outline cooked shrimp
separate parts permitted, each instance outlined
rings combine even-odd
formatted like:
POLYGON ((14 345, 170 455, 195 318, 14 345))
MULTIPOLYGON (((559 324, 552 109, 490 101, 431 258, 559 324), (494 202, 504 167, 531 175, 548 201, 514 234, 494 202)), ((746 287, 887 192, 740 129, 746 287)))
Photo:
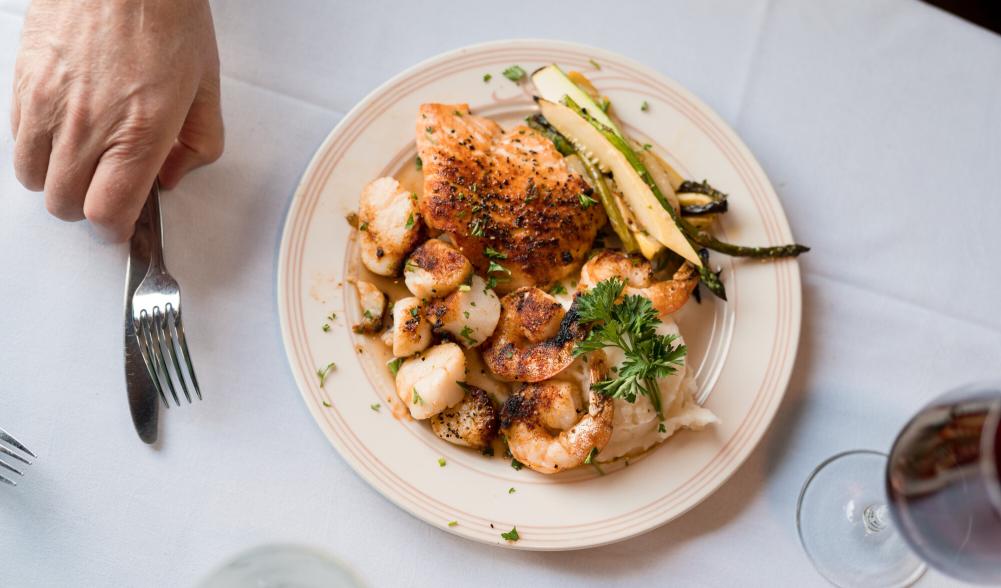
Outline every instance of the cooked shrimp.
POLYGON ((405 357, 426 349, 432 340, 431 325, 425 317, 420 300, 415 297, 407 297, 397 301, 394 305, 393 310, 392 348, 395 357, 405 357))
POLYGON ((484 390, 466 385, 467 391, 462 401, 432 417, 431 422, 432 431, 440 438, 454 444, 483 450, 496 436, 499 425, 498 411, 493 401, 484 390))
POLYGON ((459 343, 468 348, 476 346, 484 341, 493 333, 500 316, 501 304, 493 290, 488 288, 485 281, 478 276, 473 276, 470 284, 461 286, 443 299, 432 300, 428 306, 428 316, 435 330, 448 332, 454 336, 459 343))
POLYGON ((383 316, 386 306, 386 296, 379 288, 370 282, 362 281, 357 281, 355 285, 358 294, 359 304, 362 311, 362 321, 352 327, 356 333, 376 333, 383 327, 383 316))
POLYGON ((360 199, 358 218, 359 242, 362 262, 369 270, 378 275, 391 276, 398 274, 404 259, 417 244, 421 236, 423 224, 420 217, 416 195, 404 189, 395 178, 383 177, 370 182, 363 190, 360 199))
POLYGON ((526 385, 509 397, 502 410, 501 429, 507 439, 510 450, 515 459, 537 472, 549 474, 574 468, 584 463, 591 452, 604 448, 611 436, 614 411, 613 401, 595 390, 591 384, 606 378, 607 366, 603 352, 590 353, 586 370, 585 385, 588 389, 588 412, 581 417, 576 400, 580 388, 575 383, 556 379, 526 385))
POLYGON ((466 257, 453 247, 438 239, 430 239, 421 245, 408 257, 404 267, 404 277, 407 288, 417 297, 427 299, 446 296, 468 280, 472 272, 472 265, 466 257))
POLYGON ((592 257, 582 268, 578 288, 582 291, 588 290, 600 282, 613 277, 618 277, 625 282, 624 295, 638 295, 648 298, 662 317, 669 315, 682 307, 699 281, 699 275, 693 266, 686 262, 676 271, 670 280, 655 282, 653 269, 648 261, 618 252, 605 250, 592 257))
POLYGON ((460 347, 452 343, 444 343, 433 347, 404 361, 398 370, 395 383, 397 394, 408 408, 414 419, 425 419, 435 415, 459 403, 465 395, 463 388, 458 384, 464 378, 465 366, 465 358, 460 347))
POLYGON ((529 382, 538 382, 552 377, 568 366, 573 360, 572 351, 574 344, 586 335, 586 327, 580 324, 575 307, 566 312, 556 299, 538 288, 526 287, 506 295, 501 301, 501 310, 497 328, 492 337, 484 344, 483 353, 484 361, 493 373, 504 379, 529 382))

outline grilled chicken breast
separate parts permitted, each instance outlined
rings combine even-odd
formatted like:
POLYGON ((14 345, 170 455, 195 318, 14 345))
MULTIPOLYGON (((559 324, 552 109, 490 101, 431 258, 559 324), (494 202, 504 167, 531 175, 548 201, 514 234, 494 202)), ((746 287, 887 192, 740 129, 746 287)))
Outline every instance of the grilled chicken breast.
POLYGON ((422 104, 417 118, 416 141, 424 172, 424 191, 419 203, 421 214, 428 226, 452 235, 460 251, 468 257, 480 274, 485 274, 492 259, 510 271, 510 279, 499 281, 497 289, 503 293, 524 286, 545 286, 572 273, 579 268, 605 220, 604 209, 580 195, 590 196, 591 188, 580 176, 571 172, 551 141, 527 127, 519 126, 506 133, 494 121, 469 114, 468 104, 422 104), (488 247, 493 250, 489 258, 485 252, 488 247))

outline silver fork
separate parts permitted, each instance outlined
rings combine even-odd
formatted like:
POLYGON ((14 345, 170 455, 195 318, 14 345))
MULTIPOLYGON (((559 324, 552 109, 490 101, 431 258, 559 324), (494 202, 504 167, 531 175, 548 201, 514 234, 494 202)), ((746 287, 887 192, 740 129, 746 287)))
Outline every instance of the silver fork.
MULTIPOLYGON (((31 465, 31 462, 21 455, 23 454, 35 458, 34 454, 7 432, 0 428, 0 457, 9 457, 12 461, 16 461, 26 465, 31 465)), ((22 472, 12 465, 0 458, 0 483, 5 483, 13 486, 17 485, 15 481, 4 476, 12 473, 18 476, 23 476, 22 472)))
POLYGON ((152 187, 146 204, 151 215, 151 236, 149 269, 134 293, 132 299, 132 319, 138 345, 150 376, 165 407, 169 408, 168 390, 176 405, 181 406, 177 390, 178 386, 189 404, 193 402, 188 383, 198 399, 202 397, 191 360, 182 325, 179 283, 167 271, 163 257, 163 242, 159 198, 159 184, 157 179, 152 187), (183 372, 187 372, 188 382, 183 372), (179 356, 183 361, 184 371, 179 356))

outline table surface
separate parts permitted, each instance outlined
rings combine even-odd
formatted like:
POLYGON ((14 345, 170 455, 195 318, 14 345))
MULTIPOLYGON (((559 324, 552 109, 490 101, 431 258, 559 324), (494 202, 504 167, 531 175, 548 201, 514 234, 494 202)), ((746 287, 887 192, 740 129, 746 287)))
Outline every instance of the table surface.
MULTIPOLYGON (((145 447, 134 434, 125 400, 120 329, 126 247, 99 244, 85 224, 64 224, 46 215, 40 196, 22 189, 13 176, 9 132, 0 141, 0 424, 23 439, 40 456, 18 488, 0 488, 0 584, 7 586, 189 586, 234 553, 263 543, 295 542, 319 547, 343 558, 371 585, 551 585, 721 586, 824 585, 799 547, 794 521, 795 501, 803 480, 822 459, 847 448, 887 448, 897 430, 922 404, 952 385, 999 374, 1001 315, 988 306, 1001 299, 997 259, 1001 258, 1001 38, 913 0, 865 2, 776 0, 626 3, 578 0, 570 7, 545 2, 510 0, 500 3, 228 0, 213 3, 221 55, 228 150, 219 163, 195 173, 164 198, 168 262, 184 288, 186 327, 206 397, 202 403, 165 413, 158 448, 145 447), (693 90, 737 129, 773 180, 798 240, 814 247, 802 260, 804 301, 802 341, 790 388, 770 431, 732 480, 685 517, 636 539, 599 549, 565 553, 523 553, 474 544, 431 528, 384 500, 347 467, 314 424, 295 387, 281 344, 276 310, 275 265, 280 229, 293 190, 312 153, 347 110, 383 80, 425 58, 462 45, 514 36, 564 39, 602 46, 648 64, 693 90)), ((0 88, 9 88, 25 1, 0 0, 0 88)), ((931 573, 920 585, 955 584, 931 573)))

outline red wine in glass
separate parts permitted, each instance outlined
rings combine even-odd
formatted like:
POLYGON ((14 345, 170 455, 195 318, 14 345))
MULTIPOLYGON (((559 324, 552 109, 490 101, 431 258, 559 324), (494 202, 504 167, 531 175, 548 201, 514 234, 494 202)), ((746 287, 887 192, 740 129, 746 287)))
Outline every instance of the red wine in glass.
POLYGON ((813 471, 802 488, 797 507, 797 527, 801 543, 818 572, 837 587, 884 588, 909 586, 920 578, 928 564, 947 575, 972 583, 1001 585, 1001 384, 978 385, 955 390, 926 405, 901 431, 889 455, 869 450, 847 451, 828 458, 813 471))
POLYGON ((888 504, 898 531, 922 560, 945 574, 968 582, 1001 584, 1001 447, 1001 386, 981 386, 959 389, 934 401, 913 418, 899 435, 890 454, 887 475, 888 504))

